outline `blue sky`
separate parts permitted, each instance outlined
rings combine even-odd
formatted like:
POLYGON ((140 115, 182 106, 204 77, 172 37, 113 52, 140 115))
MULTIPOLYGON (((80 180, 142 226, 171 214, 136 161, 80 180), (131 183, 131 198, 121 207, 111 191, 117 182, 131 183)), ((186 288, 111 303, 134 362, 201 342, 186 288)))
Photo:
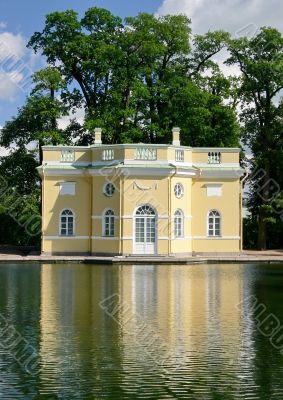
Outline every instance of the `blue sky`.
POLYGON ((86 9, 95 6, 107 8, 114 14, 123 17, 130 15, 137 15, 140 11, 163 14, 171 14, 182 13, 188 15, 192 20, 193 33, 204 33, 209 30, 222 29, 229 31, 233 36, 238 36, 243 32, 247 35, 255 35, 261 26, 273 26, 283 32, 283 2, 279 0, 225 0, 218 1, 206 0, 145 0, 141 1, 117 0, 96 0, 92 1, 84 0, 49 0, 45 1, 27 0, 0 0, 1 9, 0 20, 0 126, 17 113, 17 108, 23 105, 29 88, 29 76, 44 65, 41 56, 35 56, 31 50, 26 49, 26 44, 31 35, 36 31, 41 31, 44 26, 45 15, 54 11, 61 11, 67 9, 76 9, 82 16, 86 9))

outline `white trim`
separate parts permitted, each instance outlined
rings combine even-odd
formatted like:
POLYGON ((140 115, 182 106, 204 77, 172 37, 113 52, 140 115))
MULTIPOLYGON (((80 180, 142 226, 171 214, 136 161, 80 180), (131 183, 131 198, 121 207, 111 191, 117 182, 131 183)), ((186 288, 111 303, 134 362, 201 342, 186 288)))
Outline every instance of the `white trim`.
POLYGON ((96 166, 98 166, 105 167, 105 166, 109 167, 113 166, 113 167, 123 162, 125 160, 112 159, 114 160, 103 160, 105 161, 92 160, 89 164, 95 167, 96 166))
MULTIPOLYGON (((130 221, 133 217, 133 215, 124 215, 120 217, 122 218, 120 219, 130 219, 130 221)), ((169 216, 167 215, 159 215, 159 216, 155 218, 160 219, 165 219, 165 220, 169 218, 169 216)), ((94 215, 90 218, 95 219, 101 219, 103 218, 102 215, 94 215)), ((186 216, 184 217, 190 219, 193 217, 190 215, 186 216)), ((115 219, 119 220, 120 218, 119 216, 115 215, 115 219)), ((109 209, 108 207, 107 209, 109 209)))
POLYGON ((66 145, 48 145, 41 147, 46 151, 53 151, 57 149, 60 150, 76 149, 85 150, 94 150, 98 148, 100 149, 123 148, 128 148, 145 147, 143 146, 151 147, 155 147, 158 149, 170 148, 177 149, 185 149, 190 150, 194 152, 219 151, 226 152, 240 152, 240 148, 214 147, 200 147, 182 146, 178 146, 171 144, 159 144, 137 143, 130 143, 126 144, 112 144, 106 145, 108 144, 97 145, 93 144, 88 146, 66 145))
POLYGON ((91 161, 87 162, 83 162, 75 161, 71 162, 57 161, 45 161, 43 160, 44 167, 45 166, 63 166, 61 165, 68 166, 89 166, 91 165, 91 161))
POLYGON ((45 145, 47 146, 42 146, 42 149, 45 151, 54 151, 59 150, 57 151, 64 150, 77 150, 75 149, 84 150, 90 150, 91 148, 90 146, 86 146, 66 145, 45 145))
MULTIPOLYGON (((172 240, 240 240, 240 236, 227 236, 217 237, 197 236, 186 236, 182 238, 172 238, 172 240)), ((43 236, 43 240, 62 240, 66 239, 71 240, 85 240, 91 238, 88 236, 43 236)), ((92 236, 91 239, 96 240, 119 240, 119 238, 117 237, 110 237, 92 236)), ((123 240, 132 240, 134 236, 128 236, 120 238, 123 240)), ((158 237, 157 241, 158 240, 169 240, 169 237, 163 236, 165 237, 158 237)))
POLYGON ((192 239, 195 240, 213 240, 240 240, 240 237, 238 236, 193 236, 192 239))
POLYGON ((114 236, 92 236, 91 239, 94 240, 119 240, 119 238, 114 236))
POLYGON ((57 177, 66 176, 77 176, 84 175, 86 171, 88 171, 87 169, 83 170, 79 170, 73 169, 69 170, 65 169, 55 169, 51 170, 45 169, 44 171, 44 175, 47 176, 59 176, 57 177))
POLYGON ((43 234, 43 240, 66 240, 64 239, 73 240, 84 240, 89 239, 89 236, 74 236, 76 235, 70 236, 66 236, 62 235, 58 236, 44 236, 43 234))
MULTIPOLYGON (((143 167, 145 168, 139 167, 127 168, 126 166, 119 168, 120 175, 127 176, 172 176, 170 175, 179 176, 183 176, 194 177, 197 175, 197 171, 193 170, 181 170, 181 168, 175 170, 173 166, 168 166, 168 168, 153 168, 143 167)), ((101 174, 101 170, 97 170, 87 169, 91 176, 113 176, 113 169, 109 168, 109 171, 106 169, 103 170, 103 175, 101 174)))
POLYGON ((193 149, 192 147, 192 152, 199 153, 215 152, 230 153, 240 153, 240 148, 230 148, 208 147, 194 147, 193 149))
POLYGON ((121 219, 131 219, 134 217, 131 215, 125 215, 121 216, 121 219))
POLYGON ((244 175, 244 171, 240 168, 230 171, 232 170, 227 170, 227 171, 216 168, 213 168, 213 170, 205 170, 200 169, 198 179, 210 178, 214 178, 221 179, 221 178, 225 179, 232 179, 236 180, 240 179, 240 177, 244 175))
POLYGON ((193 163, 194 166, 200 168, 212 168, 216 169, 227 168, 241 168, 239 163, 226 163, 220 162, 222 163, 193 163))

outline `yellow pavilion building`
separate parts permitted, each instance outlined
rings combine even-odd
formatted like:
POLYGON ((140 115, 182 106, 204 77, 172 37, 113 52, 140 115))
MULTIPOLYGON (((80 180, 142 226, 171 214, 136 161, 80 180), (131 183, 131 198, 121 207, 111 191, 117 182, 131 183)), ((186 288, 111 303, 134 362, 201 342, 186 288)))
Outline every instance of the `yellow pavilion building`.
POLYGON ((98 127, 95 131, 94 144, 90 146, 43 146, 43 162, 39 169, 42 180, 42 253, 47 254, 141 255, 171 255, 182 256, 198 254, 238 253, 242 247, 242 220, 241 216, 242 192, 242 179, 244 172, 239 163, 239 148, 193 148, 180 145, 180 128, 173 128, 172 137, 172 144, 128 144, 106 145, 102 144, 102 132, 98 127))

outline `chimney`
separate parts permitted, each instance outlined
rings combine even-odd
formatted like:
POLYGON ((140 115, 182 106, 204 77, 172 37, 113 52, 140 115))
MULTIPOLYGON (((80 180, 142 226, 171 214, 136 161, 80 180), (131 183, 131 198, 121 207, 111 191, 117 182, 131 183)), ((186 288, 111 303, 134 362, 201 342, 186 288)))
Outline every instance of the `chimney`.
POLYGON ((172 130, 172 145, 175 146, 180 146, 180 128, 176 127, 175 126, 172 130))
POLYGON ((94 144, 97 145, 101 145, 102 143, 102 129, 100 128, 95 128, 95 137, 94 144))

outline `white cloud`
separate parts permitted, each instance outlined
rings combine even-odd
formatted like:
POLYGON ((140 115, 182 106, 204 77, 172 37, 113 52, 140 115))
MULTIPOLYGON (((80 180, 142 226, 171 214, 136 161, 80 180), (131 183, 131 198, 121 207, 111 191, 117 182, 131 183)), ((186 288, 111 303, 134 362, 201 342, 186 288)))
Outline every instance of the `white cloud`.
POLYGON ((79 108, 74 114, 72 113, 59 119, 58 122, 58 127, 61 129, 65 129, 69 125, 71 120, 74 119, 80 124, 83 125, 85 116, 85 111, 83 108, 79 108))
MULTIPOLYGON (((250 37, 254 36, 258 31, 261 26, 271 26, 276 28, 283 32, 283 20, 281 17, 283 13, 283 3, 276 0, 271 0, 268 2, 265 0, 164 0, 157 13, 160 15, 171 14, 186 14, 192 21, 192 28, 193 34, 203 34, 209 31, 218 30, 222 29, 231 33, 235 38, 244 35, 250 37)), ((239 70, 237 66, 228 66, 223 63, 228 55, 222 52, 213 57, 221 65, 221 69, 226 76, 231 75, 240 75, 239 70)))
POLYGON ((283 2, 276 0, 186 0, 164 0, 157 14, 187 14, 192 20, 193 33, 204 33, 210 30, 216 30, 223 29, 230 32, 233 35, 238 36, 240 31, 247 27, 249 31, 254 33, 260 26, 271 26, 283 31, 283 21, 282 17, 283 11, 283 2))
POLYGON ((20 90, 26 93, 30 87, 30 77, 33 72, 31 68, 31 62, 33 61, 32 52, 26 49, 26 40, 22 35, 9 32, 2 32, 0 35, 0 99, 4 99, 12 101, 20 90))
POLYGON ((26 50, 26 41, 23 36, 19 34, 15 35, 13 33, 9 32, 2 32, 4 33, 0 33, 0 56, 1 58, 8 55, 12 55, 15 57, 22 57, 24 54, 26 50))

